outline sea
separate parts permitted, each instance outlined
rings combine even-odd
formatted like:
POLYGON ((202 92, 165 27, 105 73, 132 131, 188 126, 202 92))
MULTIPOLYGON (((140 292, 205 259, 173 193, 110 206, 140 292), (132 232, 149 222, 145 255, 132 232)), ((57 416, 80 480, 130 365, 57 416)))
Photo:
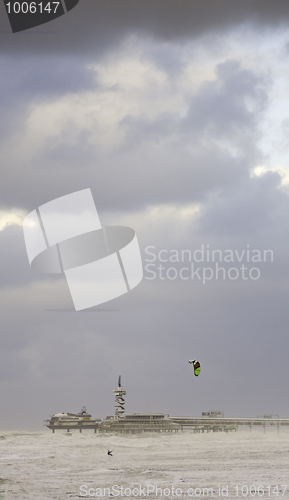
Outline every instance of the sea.
POLYGON ((0 432, 0 478, 1 500, 60 500, 86 498, 163 500, 167 498, 188 500, 199 498, 255 499, 289 498, 289 432, 284 429, 265 431, 253 428, 252 431, 196 433, 188 432, 129 435, 97 434, 87 430, 82 433, 58 430, 54 434, 49 431, 35 432, 0 432), (112 456, 107 454, 110 449, 112 456))

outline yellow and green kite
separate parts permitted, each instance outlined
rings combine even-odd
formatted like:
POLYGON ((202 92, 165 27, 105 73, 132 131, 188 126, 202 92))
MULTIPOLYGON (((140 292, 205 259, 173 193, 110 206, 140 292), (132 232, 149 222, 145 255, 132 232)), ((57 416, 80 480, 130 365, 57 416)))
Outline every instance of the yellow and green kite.
POLYGON ((189 363, 192 364, 193 364, 194 370, 194 375, 197 376, 199 375, 201 370, 201 366, 199 362, 196 360, 189 360, 189 363))

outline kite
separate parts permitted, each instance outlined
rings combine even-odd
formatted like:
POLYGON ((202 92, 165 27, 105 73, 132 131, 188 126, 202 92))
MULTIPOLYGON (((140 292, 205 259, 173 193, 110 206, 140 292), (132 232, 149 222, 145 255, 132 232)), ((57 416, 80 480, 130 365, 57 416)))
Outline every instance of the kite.
POLYGON ((189 363, 192 364, 193 364, 194 370, 194 375, 197 376, 199 375, 201 370, 201 366, 199 362, 196 360, 189 360, 189 363))

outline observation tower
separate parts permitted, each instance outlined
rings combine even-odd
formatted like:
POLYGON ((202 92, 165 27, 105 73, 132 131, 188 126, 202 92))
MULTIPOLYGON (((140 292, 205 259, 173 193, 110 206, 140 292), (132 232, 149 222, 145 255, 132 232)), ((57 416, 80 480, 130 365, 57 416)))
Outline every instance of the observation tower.
POLYGON ((126 394, 126 390, 124 390, 121 386, 121 376, 119 376, 118 381, 118 389, 117 389, 113 391, 115 396, 115 409, 116 407, 115 413, 115 417, 116 419, 123 418, 123 415, 125 411, 124 407, 125 403, 125 401, 124 397, 126 394))

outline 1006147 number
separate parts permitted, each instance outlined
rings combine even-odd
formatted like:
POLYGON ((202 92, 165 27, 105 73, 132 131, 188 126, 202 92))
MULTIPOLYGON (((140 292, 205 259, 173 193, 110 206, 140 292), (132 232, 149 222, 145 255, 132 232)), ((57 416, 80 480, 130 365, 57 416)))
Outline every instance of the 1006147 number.
POLYGON ((263 497, 265 494, 265 498, 272 496, 284 496, 287 489, 287 485, 270 485, 266 486, 260 485, 257 486, 253 485, 250 486, 244 485, 241 486, 237 485, 234 487, 236 496, 247 497, 252 497, 256 496, 263 497))
POLYGON ((22 2, 15 2, 11 3, 11 2, 6 3, 8 14, 13 13, 18 14, 24 14, 28 13, 32 14, 37 13, 56 13, 60 2, 28 2, 24 1, 22 2))

